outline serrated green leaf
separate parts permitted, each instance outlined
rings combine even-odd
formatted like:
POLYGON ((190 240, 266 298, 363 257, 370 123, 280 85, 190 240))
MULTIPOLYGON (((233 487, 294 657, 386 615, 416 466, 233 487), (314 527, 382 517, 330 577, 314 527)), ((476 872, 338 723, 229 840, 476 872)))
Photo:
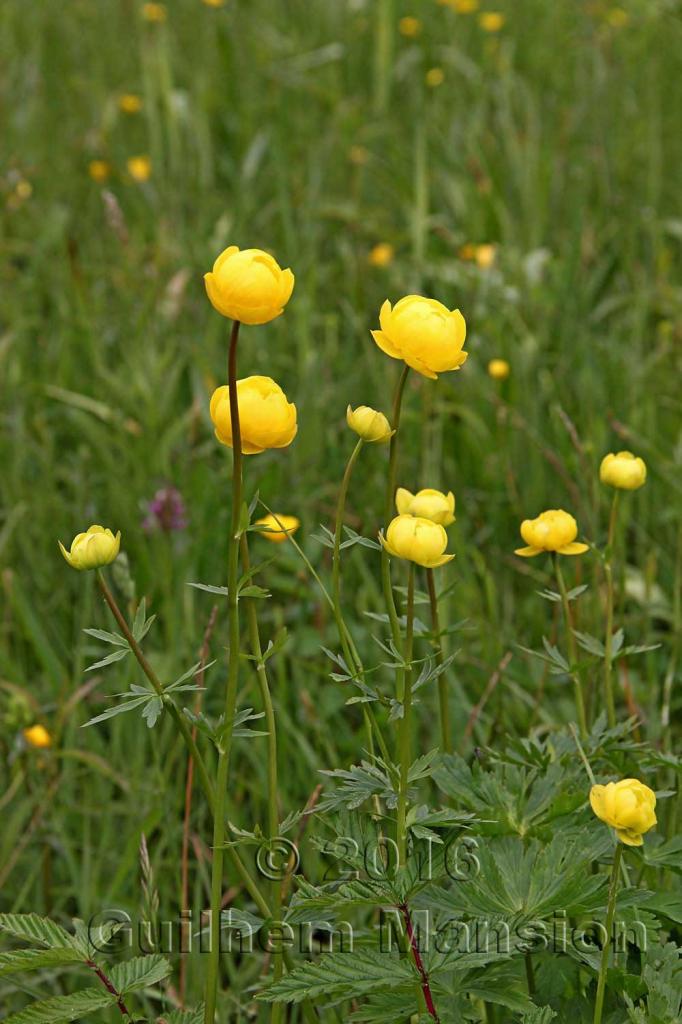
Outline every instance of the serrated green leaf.
POLYGON ((140 956, 116 965, 108 971, 108 977, 116 989, 121 993, 126 994, 146 988, 156 984, 168 976, 171 970, 171 964, 159 953, 146 956, 140 956))
POLYGON ((290 1002, 297 1003, 307 998, 357 996, 382 988, 390 989, 416 983, 419 979, 409 960, 372 950, 357 949, 347 953, 329 954, 316 961, 312 961, 298 967, 260 994, 259 998, 267 1002, 290 1002))
POLYGON ((74 937, 59 925, 51 920, 34 913, 27 914, 0 914, 0 930, 7 932, 17 938, 53 949, 74 949, 74 937))
POLYGON ((61 1024, 80 1020, 84 1015, 116 1004, 116 997, 103 989, 88 988, 67 996, 60 996, 37 1002, 4 1019, 2 1024, 61 1024))
POLYGON ((142 716, 150 729, 154 727, 159 719, 164 709, 164 702, 159 696, 152 696, 147 702, 142 712, 142 716))
POLYGON ((83 963, 83 956, 78 950, 71 948, 48 948, 50 949, 24 950, 18 950, 0 954, 0 977, 11 974, 83 963))

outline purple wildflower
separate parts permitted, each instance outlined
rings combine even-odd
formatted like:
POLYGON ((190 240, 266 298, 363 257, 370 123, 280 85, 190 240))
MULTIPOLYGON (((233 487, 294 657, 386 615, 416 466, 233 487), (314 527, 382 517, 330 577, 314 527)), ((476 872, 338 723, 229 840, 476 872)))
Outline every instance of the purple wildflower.
POLYGON ((185 503, 179 491, 174 486, 166 486, 157 490, 153 498, 148 502, 147 513, 142 525, 145 530, 151 532, 157 530, 168 532, 183 530, 188 526, 185 503))

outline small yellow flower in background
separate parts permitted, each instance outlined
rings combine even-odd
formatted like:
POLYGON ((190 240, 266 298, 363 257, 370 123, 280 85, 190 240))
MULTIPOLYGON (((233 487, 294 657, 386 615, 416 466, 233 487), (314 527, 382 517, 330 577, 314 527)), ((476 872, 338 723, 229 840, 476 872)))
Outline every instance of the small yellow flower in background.
POLYGON ((152 166, 150 158, 145 155, 130 157, 126 163, 127 169, 129 174, 136 182, 141 183, 148 181, 151 176, 152 170, 152 166))
POLYGON ((484 269, 488 269, 494 264, 496 257, 496 246, 492 244, 483 244, 475 247, 475 253, 474 258, 479 268, 484 269))
POLYGON ((107 180, 110 174, 111 170, 109 163, 106 160, 96 159, 89 162, 88 167, 88 173, 91 179, 96 182, 101 183, 107 180))
MULTIPOLYGON (((248 455, 260 453, 268 449, 287 447, 297 434, 297 415, 296 406, 288 401, 281 387, 270 377, 254 375, 237 381, 237 392, 243 453, 248 455)), ((210 415, 215 428, 216 437, 223 444, 233 447, 232 428, 229 401, 229 385, 217 387, 210 401, 210 415)))
POLYGON ((403 360, 412 368, 424 376, 436 380, 438 373, 459 369, 469 354, 463 351, 466 334, 466 323, 459 309, 451 310, 436 300, 416 295, 409 295, 399 300, 393 308, 389 300, 385 301, 380 310, 380 329, 371 332, 376 344, 390 357, 403 360))
POLYGON ((428 519, 409 515, 399 515, 392 520, 387 529, 385 538, 380 532, 379 539, 389 555, 410 561, 427 568, 435 568, 443 565, 455 558, 454 554, 445 554, 447 543, 447 535, 443 526, 428 519))
POLYGON ((528 546, 516 549, 515 553, 523 557, 533 557, 544 552, 554 552, 565 555, 579 555, 588 550, 588 545, 575 541, 578 531, 577 523, 574 517, 563 510, 547 510, 535 519, 523 521, 520 528, 521 536, 528 546))
POLYGON ((478 21, 481 28, 485 31, 491 33, 495 33, 500 31, 504 25, 505 21, 504 15, 500 12, 494 12, 493 11, 480 13, 478 21))
POLYGON ((605 15, 605 20, 611 27, 618 28, 623 27, 629 23, 630 19, 629 13, 621 7, 613 7, 608 10, 605 15))
POLYGON ((366 147, 357 144, 350 147, 348 154, 348 158, 350 162, 357 166, 361 166, 367 163, 370 155, 366 147))
POLYGON ((41 724, 36 724, 29 728, 23 730, 23 734, 26 741, 30 746, 39 749, 45 749, 51 747, 52 743, 52 739, 50 734, 46 727, 41 724))
POLYGON ((125 93, 120 96, 118 100, 119 109, 124 113, 129 114, 134 114, 139 112, 142 108, 142 100, 140 96, 130 93, 125 93))
POLYGON ((167 15, 167 11, 166 6, 162 3, 152 2, 148 2, 143 4, 141 11, 143 19, 151 23, 161 23, 166 21, 167 15))
POLYGON ((393 433, 389 421, 383 413, 366 406, 359 406, 354 410, 348 404, 346 417, 348 426, 366 442, 372 442, 381 443, 389 441, 393 433))
POLYGON ((429 520, 445 527, 451 525, 455 520, 455 497, 451 491, 446 494, 435 489, 423 489, 414 494, 404 488, 397 488, 395 500, 397 510, 400 515, 409 515, 429 520))
POLYGON ((224 6, 226 0, 203 0, 203 3, 207 6, 217 8, 224 6))
POLYGON ((439 67, 433 67, 426 72, 425 79, 427 86, 434 89, 444 83, 445 76, 443 69, 439 67))
POLYGON ((393 261, 394 255, 394 247, 389 243, 384 242, 376 244, 371 250, 368 257, 370 265, 377 267, 386 267, 393 261))
POLYGON ((405 16, 399 20, 399 32, 405 37, 410 38, 414 38, 421 32, 422 26, 420 20, 412 16, 405 16))
POLYGON ((119 530, 115 536, 110 529, 97 525, 91 525, 86 532, 78 534, 73 541, 68 552, 60 541, 59 547, 65 559, 72 568, 79 570, 88 570, 102 567, 114 561, 119 554, 121 534, 119 530))
POLYGON ((14 192, 17 198, 22 201, 30 198, 33 193, 33 188, 30 182, 25 179, 20 179, 15 186, 14 192))
POLYGON ((476 257, 477 246, 472 243, 466 243, 459 248, 458 253, 459 258, 465 261, 473 261, 476 257))
POLYGON ((501 358, 495 358, 489 361, 487 369, 489 375, 492 379, 501 381, 507 379, 511 372, 509 363, 505 360, 501 358))
POLYGON ((647 468, 643 459, 628 451, 607 454, 603 459, 600 466, 600 478, 601 482, 620 489, 635 490, 643 486, 647 477, 647 468))
POLYGON ((240 250, 237 246, 230 246, 219 255, 214 264, 212 271, 204 275, 205 286, 209 299, 216 310, 223 315, 250 325, 265 324, 282 314, 294 288, 295 279, 291 269, 282 270, 277 262, 270 254, 259 249, 240 250))
POLYGON ((458 13, 466 14, 475 12, 479 6, 479 0, 437 0, 440 5, 449 7, 458 13))
POLYGON ((658 823, 655 812, 656 795, 650 788, 638 780, 627 778, 616 783, 611 782, 606 785, 594 785, 590 792, 590 803, 593 811, 598 818, 616 830, 617 838, 627 846, 640 846, 644 843, 642 836, 658 823))
POLYGON ((282 543, 299 528, 300 522, 298 518, 294 516, 277 513, 275 514, 269 514, 255 521, 255 525, 266 527, 262 532, 262 536, 271 542, 276 543, 282 543))

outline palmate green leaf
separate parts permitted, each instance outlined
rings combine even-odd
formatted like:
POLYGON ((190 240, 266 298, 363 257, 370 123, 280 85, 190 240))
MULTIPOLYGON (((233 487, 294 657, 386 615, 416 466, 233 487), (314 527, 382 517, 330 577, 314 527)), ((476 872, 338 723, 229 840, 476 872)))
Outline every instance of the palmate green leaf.
POLYGON ((572 630, 580 646, 589 653, 600 658, 604 658, 606 653, 603 643, 597 638, 587 633, 572 630))
POLYGON ((67 966, 83 962, 83 956, 78 950, 71 948, 50 948, 48 949, 40 949, 18 950, 0 954, 0 977, 21 972, 67 966))
POLYGON ((51 920, 34 913, 28 914, 0 914, 0 930, 4 931, 19 939, 53 949, 71 949, 76 948, 76 941, 73 936, 60 926, 51 920))
POLYGON ((121 993, 126 994, 146 988, 156 984, 168 976, 171 970, 171 965, 164 957, 158 954, 140 956, 116 965, 108 971, 108 977, 116 989, 121 993))
POLYGON ((304 923, 311 920, 311 914, 319 913, 325 915, 337 912, 346 913, 349 909, 358 907, 373 908, 393 906, 397 901, 397 896, 392 886, 382 880, 355 880, 325 887, 317 887, 301 879, 298 883, 298 891, 292 900, 286 916, 287 923, 304 923))
POLYGON ((356 809, 377 793, 390 809, 397 806, 397 797, 388 775, 376 765, 363 760, 360 765, 352 765, 350 769, 324 770, 320 772, 339 783, 338 787, 322 799, 318 805, 318 812, 345 807, 351 810, 356 809))
POLYGON ((33 1003, 24 1009, 4 1019, 2 1024, 62 1024, 66 1022, 79 1021, 87 1014, 116 1004, 116 997, 102 988, 88 988, 67 996, 59 996, 33 1003))
POLYGON ((164 711, 164 704, 162 699, 157 696, 153 696, 148 699, 142 712, 142 716, 150 729, 154 727, 164 711))
POLYGON ((290 1002, 297 1003, 307 998, 352 998, 381 988, 394 989, 418 983, 418 976, 410 961, 384 952, 361 949, 345 953, 327 954, 318 961, 311 961, 295 969, 267 988, 258 998, 268 1002, 290 1002))

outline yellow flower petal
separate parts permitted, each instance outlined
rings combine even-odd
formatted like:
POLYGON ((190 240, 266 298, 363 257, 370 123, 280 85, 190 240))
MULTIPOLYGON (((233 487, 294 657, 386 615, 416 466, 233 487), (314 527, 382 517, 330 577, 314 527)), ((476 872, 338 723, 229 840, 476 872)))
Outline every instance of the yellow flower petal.
POLYGON ((584 543, 575 541, 557 549, 557 553, 564 555, 579 555, 589 550, 589 546, 584 543))
POLYGON ((515 550, 515 554, 524 557, 534 557, 542 553, 542 549, 530 546, 526 546, 515 550))

